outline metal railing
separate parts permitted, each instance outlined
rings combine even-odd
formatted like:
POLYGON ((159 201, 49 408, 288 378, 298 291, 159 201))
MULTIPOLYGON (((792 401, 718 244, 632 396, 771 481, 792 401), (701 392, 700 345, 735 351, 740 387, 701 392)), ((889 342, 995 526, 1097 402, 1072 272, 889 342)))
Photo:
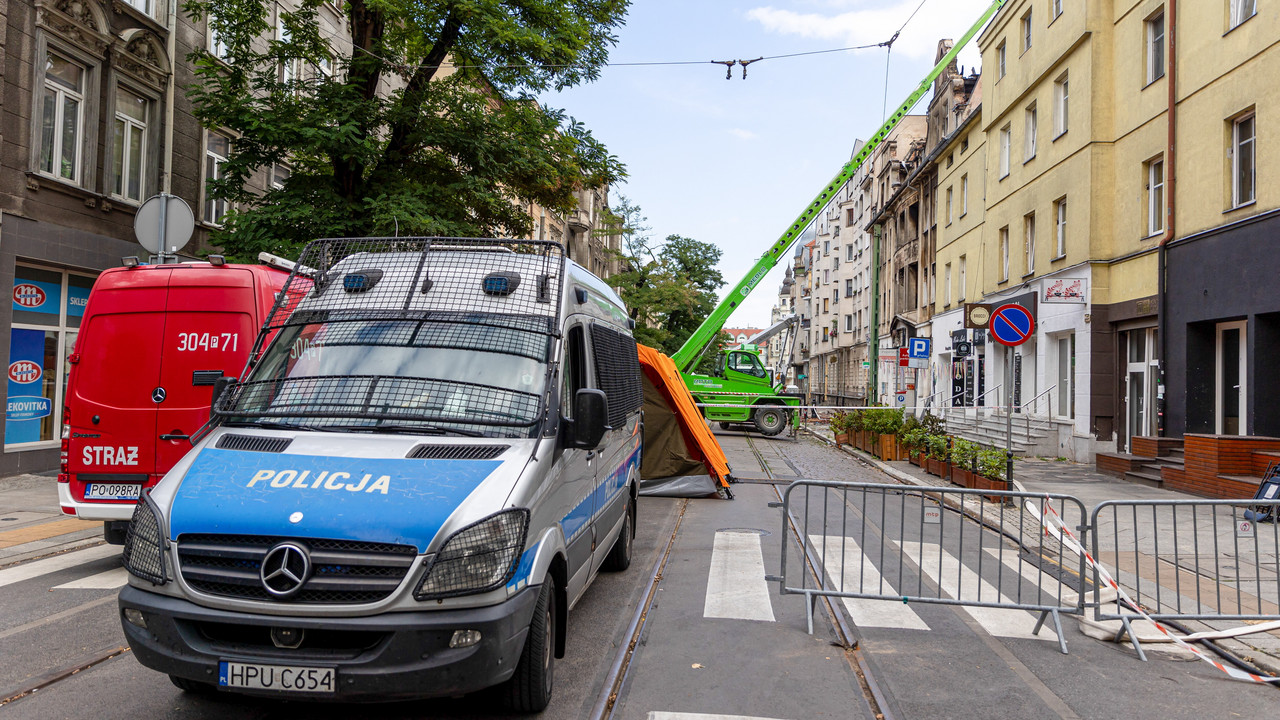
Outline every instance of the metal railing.
POLYGON ((1023 415, 1025 423, 1024 428, 1024 434, 1028 442, 1030 442, 1033 420, 1038 402, 1041 397, 1046 397, 1047 411, 1041 420, 1035 420, 1036 429, 1050 426, 1053 421, 1052 405, 1053 397, 1052 392, 1057 388, 1056 384, 1039 393, 1029 401, 1018 407, 1018 411, 1023 415))
POLYGON ((1027 615, 1030 634, 1037 635, 1050 619, 1062 653, 1067 653, 1059 613, 1084 613, 1085 559, 1042 531, 1036 518, 1022 512, 1017 504, 1025 500, 1054 503, 1058 515, 1081 523, 1088 516, 1082 502, 1070 496, 947 487, 909 488, 896 485, 801 480, 790 484, 783 495, 781 574, 773 577, 781 593, 805 595, 809 628, 812 634, 814 604, 818 596, 868 601, 848 604, 856 624, 870 624, 858 614, 882 615, 886 608, 870 601, 893 601, 905 615, 911 603, 956 605, 974 608, 1021 609, 1040 616, 1027 615), (802 568, 788 567, 790 524, 802 540, 800 550, 820 580, 816 581, 802 568))
MULTIPOLYGON (((1276 565, 1280 552, 1280 525, 1275 519, 1280 512, 1280 500, 1197 500, 1144 500, 1103 502, 1094 508, 1090 519, 1092 555, 1112 574, 1148 618, 1156 620, 1280 620, 1280 577, 1276 565), (1269 515, 1270 522, 1257 520, 1269 515)), ((1095 619, 1122 621, 1116 640, 1128 636, 1142 660, 1146 658, 1132 624, 1143 616, 1136 609, 1116 602, 1095 603, 1095 619)))

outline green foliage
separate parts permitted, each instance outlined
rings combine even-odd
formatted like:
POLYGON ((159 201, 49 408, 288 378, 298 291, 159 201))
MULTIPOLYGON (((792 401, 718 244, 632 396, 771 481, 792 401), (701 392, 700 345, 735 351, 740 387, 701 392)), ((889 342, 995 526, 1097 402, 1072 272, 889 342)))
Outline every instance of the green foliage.
POLYGON ((576 208, 575 191, 617 181, 625 169, 583 125, 534 101, 533 94, 597 79, 623 21, 629 0, 427 0, 418 3, 354 0, 345 3, 341 35, 333 44, 320 32, 320 0, 306 0, 295 10, 278 13, 285 32, 278 34, 271 21, 277 5, 256 0, 189 0, 182 6, 196 22, 208 15, 211 29, 226 46, 225 63, 201 48, 190 54, 197 82, 187 88, 201 125, 230 131, 236 139, 218 178, 209 182, 209 195, 236 203, 212 241, 237 260, 249 260, 263 249, 292 258, 301 244, 317 237, 386 235, 527 236, 534 230, 526 207, 531 203, 565 214, 576 208), (278 162, 292 170, 284 186, 256 196, 246 181, 278 162), (350 46, 350 57, 337 51, 350 46))
POLYGON ((899 434, 899 439, 902 445, 905 446, 910 453, 915 454, 926 448, 929 436, 925 430, 917 425, 916 427, 906 428, 899 434))
POLYGON ((940 417, 934 415, 926 411, 919 421, 920 425, 931 435, 946 435, 945 421, 940 417))
POLYGON ((982 449, 981 446, 977 443, 957 437, 953 439, 951 454, 951 462, 955 465, 968 469, 973 469, 978 456, 982 449))
POLYGON ((1006 454, 1004 450, 993 448, 986 448, 979 451, 976 460, 979 474, 990 479, 1002 481, 1006 479, 1006 454))
MULTIPOLYGON (((714 308, 718 300, 716 292, 725 282, 717 267, 722 253, 718 246, 677 235, 670 235, 659 244, 649 237, 645 218, 637 206, 623 195, 613 211, 614 229, 623 238, 622 272, 611 277, 610 284, 621 289, 621 296, 637 326, 635 332, 638 341, 670 355, 675 353, 714 308)), ((695 372, 709 374, 714 373, 716 358, 724 346, 724 338, 718 336, 709 346, 695 372)))
POLYGON ((871 432, 881 434, 896 434, 903 425, 904 410, 889 408, 877 408, 865 410, 865 429, 871 432))
POLYGON ((949 439, 947 435, 933 434, 928 434, 926 440, 925 445, 930 458, 936 461, 942 461, 947 460, 949 449, 949 439))

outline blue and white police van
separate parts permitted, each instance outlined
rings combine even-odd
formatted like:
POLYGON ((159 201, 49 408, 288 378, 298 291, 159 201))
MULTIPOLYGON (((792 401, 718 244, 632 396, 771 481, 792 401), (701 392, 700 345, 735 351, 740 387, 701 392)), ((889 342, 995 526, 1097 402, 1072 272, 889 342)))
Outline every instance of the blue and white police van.
POLYGON ((600 570, 624 571, 631 559, 642 436, 642 388, 636 346, 623 302, 604 282, 570 260, 556 243, 506 240, 396 238, 319 240, 307 246, 286 287, 307 291, 291 313, 280 303, 263 326, 242 379, 217 392, 211 421, 192 449, 136 506, 123 549, 130 582, 119 595, 122 625, 137 659, 188 691, 220 690, 280 697, 383 700, 458 695, 495 686, 512 710, 543 710, 552 692, 555 658, 564 657, 567 615, 600 570))

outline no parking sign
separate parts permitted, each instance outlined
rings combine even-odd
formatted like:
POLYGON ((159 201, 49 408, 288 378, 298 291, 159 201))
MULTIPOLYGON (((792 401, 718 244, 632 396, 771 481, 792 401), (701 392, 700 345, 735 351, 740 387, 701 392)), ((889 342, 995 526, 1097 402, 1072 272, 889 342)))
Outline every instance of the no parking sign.
POLYGON ((998 307, 992 314, 989 325, 990 330, 995 340, 1001 344, 1010 347, 1018 346, 1026 342, 1034 334, 1035 323, 1030 311, 1020 305, 1010 303, 998 307))

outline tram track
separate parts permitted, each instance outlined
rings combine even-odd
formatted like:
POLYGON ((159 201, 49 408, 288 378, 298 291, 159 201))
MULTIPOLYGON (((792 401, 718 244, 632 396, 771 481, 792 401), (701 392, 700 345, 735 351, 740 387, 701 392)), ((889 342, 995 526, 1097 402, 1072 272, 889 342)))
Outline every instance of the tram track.
MULTIPOLYGON (((845 614, 833 605, 831 598, 824 596, 819 598, 827 611, 851 669, 859 680, 860 688, 873 716, 880 720, 895 720, 889 709, 889 704, 875 678, 860 646, 856 630, 845 614)), ((786 521, 799 547, 805 549, 806 566, 815 582, 822 584, 822 566, 810 543, 805 542, 794 519, 788 515, 786 521)), ((783 496, 778 484, 790 483, 790 479, 776 478, 754 442, 751 434, 746 432, 746 442, 767 477, 781 508, 783 496)), ((799 470, 784 456, 789 467, 799 475, 799 470)))

